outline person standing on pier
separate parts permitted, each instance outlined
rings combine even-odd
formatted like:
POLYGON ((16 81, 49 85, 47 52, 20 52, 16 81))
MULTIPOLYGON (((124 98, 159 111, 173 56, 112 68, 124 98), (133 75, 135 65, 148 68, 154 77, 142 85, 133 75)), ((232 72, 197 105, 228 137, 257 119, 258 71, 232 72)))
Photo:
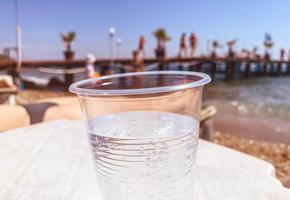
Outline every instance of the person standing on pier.
POLYGON ((139 72, 143 71, 143 68, 144 64, 143 60, 140 55, 141 51, 140 53, 139 49, 137 50, 133 50, 132 55, 133 58, 132 61, 133 72, 139 72))
POLYGON ((237 41, 238 40, 235 39, 231 40, 227 42, 228 50, 227 57, 230 58, 234 58, 235 56, 235 54, 234 47, 237 41))
POLYGON ((138 49, 139 53, 142 53, 143 59, 144 59, 146 55, 145 50, 145 45, 146 41, 144 36, 142 34, 139 39, 138 49))
POLYGON ((197 43, 197 38, 194 32, 192 32, 189 39, 190 45, 190 49, 191 51, 190 56, 193 57, 194 57, 195 51, 196 51, 197 43))
POLYGON ((87 53, 86 60, 86 74, 88 78, 93 78, 98 77, 100 76, 99 72, 96 72, 94 68, 94 63, 95 65, 96 58, 93 54, 89 53, 88 55, 87 53))
POLYGON ((212 58, 216 58, 217 56, 217 49, 220 48, 221 48, 221 46, 218 40, 213 40, 212 43, 212 49, 211 56, 212 58))
POLYGON ((180 58, 184 57, 187 57, 187 51, 186 38, 186 34, 184 33, 181 35, 180 44, 179 56, 180 58))
POLYGON ((252 57, 253 59, 257 59, 259 57, 258 52, 258 47, 256 46, 254 46, 252 52, 252 57))

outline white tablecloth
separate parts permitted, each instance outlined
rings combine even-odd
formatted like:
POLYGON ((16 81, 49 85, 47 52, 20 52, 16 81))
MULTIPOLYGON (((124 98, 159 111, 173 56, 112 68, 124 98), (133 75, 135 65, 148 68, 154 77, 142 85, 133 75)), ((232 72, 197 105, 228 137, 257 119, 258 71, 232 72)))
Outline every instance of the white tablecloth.
MULTIPOLYGON (((18 129, 6 132, 0 134, 0 200, 96 200, 101 199, 97 185, 93 166, 89 150, 85 131, 80 121, 74 121, 60 120, 18 129)), ((266 162, 236 151, 217 145, 200 140, 197 164, 198 180, 198 191, 202 194, 200 199, 220 200, 290 200, 290 190, 284 188, 274 176, 274 169, 272 165, 266 162)))

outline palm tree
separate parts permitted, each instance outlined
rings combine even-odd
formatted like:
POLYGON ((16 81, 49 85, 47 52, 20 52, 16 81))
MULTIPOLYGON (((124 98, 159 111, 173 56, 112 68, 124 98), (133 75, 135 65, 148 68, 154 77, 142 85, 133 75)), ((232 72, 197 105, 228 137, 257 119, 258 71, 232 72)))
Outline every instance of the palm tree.
POLYGON ((66 60, 72 60, 74 57, 74 51, 72 51, 71 46, 72 42, 74 41, 76 37, 76 33, 71 31, 66 34, 61 34, 61 38, 65 46, 65 48, 64 55, 66 60))
POLYGON ((265 45, 266 50, 270 50, 274 45, 274 43, 272 42, 266 42, 268 43, 264 42, 264 47, 265 45))
POLYGON ((243 57, 248 58, 249 60, 251 52, 247 49, 246 48, 242 48, 241 52, 243 57))
POLYGON ((233 48, 235 45, 237 41, 237 39, 232 39, 234 40, 227 41, 227 44, 229 48, 233 48))
POLYGON ((270 42, 264 42, 265 52, 265 59, 270 59, 270 51, 274 44, 272 41, 268 41, 270 42))
POLYGON ((164 28, 160 28, 158 29, 154 32, 153 33, 153 34, 155 37, 157 41, 157 47, 155 51, 156 55, 156 57, 163 57, 163 59, 166 55, 166 43, 171 39, 168 35, 165 29, 164 28))
POLYGON ((273 43, 272 38, 269 34, 265 34, 264 44, 265 50, 265 59, 270 59, 270 52, 269 52, 274 45, 274 41, 273 43))

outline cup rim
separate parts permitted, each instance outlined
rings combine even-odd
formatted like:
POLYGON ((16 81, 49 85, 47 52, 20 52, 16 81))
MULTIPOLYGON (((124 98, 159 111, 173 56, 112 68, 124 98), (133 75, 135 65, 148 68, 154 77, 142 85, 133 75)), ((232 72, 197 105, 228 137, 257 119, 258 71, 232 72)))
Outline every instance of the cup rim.
POLYGON ((133 95, 150 94, 159 93, 170 92, 187 89, 199 87, 204 85, 210 82, 211 80, 210 76, 204 73, 187 71, 149 71, 145 72, 137 72, 118 74, 104 76, 100 77, 83 80, 72 83, 69 88, 69 91, 78 95, 91 96, 114 96, 133 95), (200 80, 194 81, 187 83, 180 84, 169 86, 163 86, 150 88, 132 89, 115 89, 111 90, 99 89, 93 89, 81 88, 80 86, 88 83, 92 83, 107 79, 113 78, 126 77, 142 75, 161 75, 159 74, 168 75, 186 75, 197 76, 201 78, 200 80))

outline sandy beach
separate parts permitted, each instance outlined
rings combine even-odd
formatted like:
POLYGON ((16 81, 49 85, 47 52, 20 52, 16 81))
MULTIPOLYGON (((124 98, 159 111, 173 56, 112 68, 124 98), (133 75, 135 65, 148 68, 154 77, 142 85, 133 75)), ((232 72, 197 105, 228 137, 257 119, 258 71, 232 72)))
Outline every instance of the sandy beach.
POLYGON ((205 88, 204 97, 204 103, 214 105, 217 109, 217 113, 214 118, 215 142, 257 157, 265 160, 273 164, 276 169, 276 175, 286 187, 290 187, 290 123, 290 94, 288 86, 290 79, 289 77, 266 78, 268 77, 228 82, 218 82, 211 84, 205 88))
MULTIPOLYGON (((207 104, 214 105, 218 111, 214 118, 214 127, 215 131, 214 142, 243 152, 265 160, 271 163, 275 166, 277 176, 285 186, 290 187, 290 165, 289 161, 290 157, 290 124, 286 122, 288 120, 287 116, 276 115, 277 110, 275 110, 269 105, 246 101, 236 98, 240 98, 238 94, 232 95, 232 91, 227 88, 223 83, 221 88, 220 83, 215 83, 205 89, 204 98, 204 103, 207 104)), ((17 98, 19 102, 24 102, 29 103, 43 98, 73 95, 67 92, 54 92, 47 90, 35 90, 27 89, 20 93, 17 98)))

